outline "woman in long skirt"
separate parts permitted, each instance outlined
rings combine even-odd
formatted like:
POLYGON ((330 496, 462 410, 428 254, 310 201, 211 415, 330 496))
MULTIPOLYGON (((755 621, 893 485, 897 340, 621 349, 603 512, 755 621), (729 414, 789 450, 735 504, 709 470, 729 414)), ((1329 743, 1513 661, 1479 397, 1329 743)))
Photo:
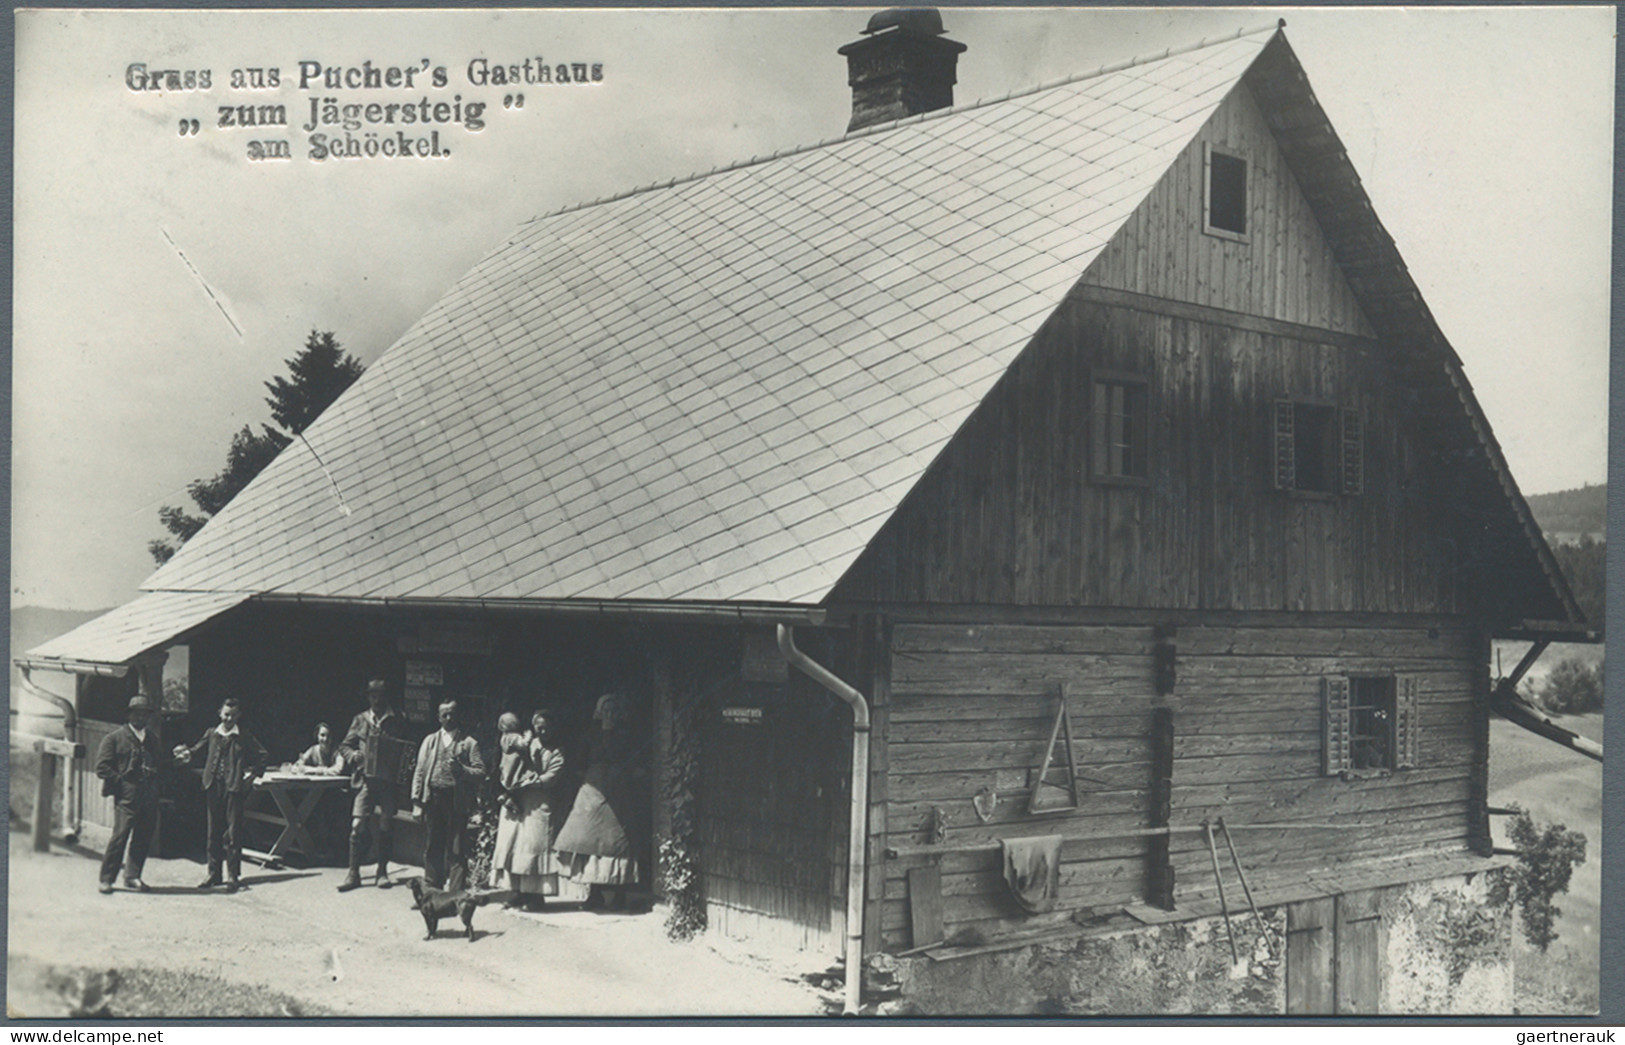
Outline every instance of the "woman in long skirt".
POLYGON ((510 889, 512 895, 506 905, 531 911, 542 910, 547 895, 558 895, 557 875, 552 856, 554 787, 565 763, 561 752, 553 746, 551 712, 539 709, 532 716, 530 733, 504 732, 499 743, 502 751, 500 774, 506 797, 502 804, 492 862, 491 886, 510 889))
POLYGON ((555 842, 560 873, 571 880, 589 885, 588 907, 624 908, 627 887, 637 884, 640 876, 634 838, 640 837, 634 784, 636 751, 628 720, 628 708, 625 698, 615 693, 601 696, 593 714, 598 726, 589 749, 589 764, 570 813, 555 842))

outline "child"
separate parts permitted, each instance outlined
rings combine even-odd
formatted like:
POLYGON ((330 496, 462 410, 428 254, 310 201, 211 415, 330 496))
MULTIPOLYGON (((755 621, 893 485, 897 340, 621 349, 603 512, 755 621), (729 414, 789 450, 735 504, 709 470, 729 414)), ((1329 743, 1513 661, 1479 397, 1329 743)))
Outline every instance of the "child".
POLYGON ((500 757, 498 783, 503 794, 502 805, 511 816, 517 813, 515 794, 522 787, 531 782, 528 778, 534 776, 528 759, 529 735, 520 732, 521 724, 517 715, 509 712, 501 714, 498 723, 499 734, 498 743, 500 757))

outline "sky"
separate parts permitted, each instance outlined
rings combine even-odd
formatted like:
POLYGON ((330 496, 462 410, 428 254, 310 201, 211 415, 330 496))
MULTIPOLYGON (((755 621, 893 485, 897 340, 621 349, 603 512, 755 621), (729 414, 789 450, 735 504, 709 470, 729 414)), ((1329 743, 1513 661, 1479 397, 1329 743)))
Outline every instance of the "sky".
MULTIPOLYGON (((160 506, 190 506, 186 484, 219 471, 233 431, 269 420, 264 388, 314 329, 330 330, 365 364, 376 359, 460 277, 522 221, 577 203, 842 135, 851 109, 840 45, 857 39, 871 9, 337 11, 21 11, 16 24, 11 604, 91 609, 127 602, 154 567, 145 545, 162 536, 160 506), (343 126, 302 129, 324 100, 410 104, 429 124, 362 124, 352 138, 437 135, 443 157, 310 159, 315 133, 343 139, 343 126), (473 84, 469 64, 519 65, 585 64, 589 83, 473 84), (366 69, 402 71, 400 88, 299 86, 301 71, 366 69), (288 127, 220 127, 220 110, 281 104, 288 127), (275 67, 278 87, 232 89, 232 71, 275 67), (250 142, 288 141, 290 160, 249 160, 250 142), (180 90, 143 88, 158 70, 176 70, 180 90), (210 87, 187 89, 185 73, 206 71, 210 87)), ((1432 312, 1456 351, 1526 495, 1604 480, 1607 408, 1614 13, 1611 8, 943 9, 949 37, 965 43, 955 101, 962 104, 1286 18, 1286 34, 1432 312)))

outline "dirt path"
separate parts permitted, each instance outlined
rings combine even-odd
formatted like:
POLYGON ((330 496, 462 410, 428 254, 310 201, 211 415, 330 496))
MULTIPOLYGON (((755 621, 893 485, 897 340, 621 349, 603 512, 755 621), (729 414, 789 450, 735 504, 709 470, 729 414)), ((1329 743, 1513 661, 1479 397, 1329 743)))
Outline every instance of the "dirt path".
POLYGON ((96 861, 67 851, 33 854, 24 835, 11 834, 9 929, 10 966, 109 968, 151 966, 262 987, 339 1016, 814 1015, 821 1013, 820 998, 788 966, 726 959, 702 941, 681 946, 664 939, 661 914, 599 915, 566 907, 533 916, 483 907, 474 918, 478 937, 470 944, 447 922, 431 942, 405 888, 337 894, 338 869, 270 871, 245 866, 245 891, 233 896, 195 891, 203 868, 188 860, 154 860, 147 869, 151 894, 98 895, 96 861))

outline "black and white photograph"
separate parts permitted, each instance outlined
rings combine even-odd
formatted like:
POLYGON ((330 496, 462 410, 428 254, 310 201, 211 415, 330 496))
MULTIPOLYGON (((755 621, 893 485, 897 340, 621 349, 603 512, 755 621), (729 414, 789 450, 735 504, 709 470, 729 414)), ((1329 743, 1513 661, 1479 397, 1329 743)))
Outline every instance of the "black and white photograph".
POLYGON ((1603 718, 1615 9, 1613 7, 931 7, 15 10, 7 1015, 12 1021, 642 1018, 1289 1017, 1618 1015, 1603 987, 1603 718))

